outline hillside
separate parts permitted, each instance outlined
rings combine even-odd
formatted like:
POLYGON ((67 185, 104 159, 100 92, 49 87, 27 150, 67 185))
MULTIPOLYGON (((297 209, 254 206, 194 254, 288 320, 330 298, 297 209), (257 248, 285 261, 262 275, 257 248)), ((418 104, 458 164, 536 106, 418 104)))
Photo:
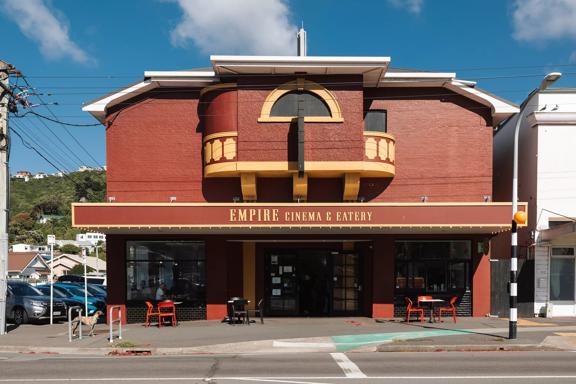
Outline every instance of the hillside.
POLYGON ((91 171, 89 172, 76 172, 70 173, 63 177, 50 176, 43 179, 30 179, 27 183, 20 179, 11 179, 10 186, 10 209, 9 234, 10 242, 39 243, 45 243, 47 234, 55 234, 58 239, 73 239, 78 231, 71 228, 71 203, 80 201, 95 202, 105 202, 106 174, 102 171, 91 171), (47 216, 52 217, 49 221, 43 224, 38 220, 47 216))

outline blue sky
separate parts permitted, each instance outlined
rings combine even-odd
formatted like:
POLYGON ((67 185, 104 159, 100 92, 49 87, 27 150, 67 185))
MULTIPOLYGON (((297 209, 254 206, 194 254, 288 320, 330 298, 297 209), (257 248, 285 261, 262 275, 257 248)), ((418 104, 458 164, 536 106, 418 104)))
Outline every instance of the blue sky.
MULTIPOLYGON (((302 21, 308 33, 308 54, 322 56, 392 56, 392 66, 429 70, 457 72, 459 78, 478 81, 478 86, 518 103, 538 84, 542 75, 556 69, 564 73, 557 87, 576 87, 576 0, 376 0, 370 1, 312 0, 96 0, 90 1, 64 0, 0 0, 0 33, 4 37, 0 57, 19 68, 48 107, 40 105, 33 108, 35 112, 50 116, 51 111, 62 121, 79 124, 91 124, 97 122, 81 110, 82 103, 142 78, 144 70, 173 70, 209 66, 209 54, 295 54, 294 33, 302 21)), ((81 165, 105 165, 105 127, 66 127, 28 115, 11 119, 12 126, 38 151, 63 170, 75 170, 81 165)), ((56 172, 55 168, 12 135, 11 172, 22 170, 56 172)), ((29 96, 32 103, 42 104, 36 96, 29 96)))

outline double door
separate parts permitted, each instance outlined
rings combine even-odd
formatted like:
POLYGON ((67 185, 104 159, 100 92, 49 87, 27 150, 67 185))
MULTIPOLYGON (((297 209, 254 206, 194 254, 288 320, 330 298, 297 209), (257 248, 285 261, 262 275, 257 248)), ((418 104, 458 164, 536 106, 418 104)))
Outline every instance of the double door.
POLYGON ((266 291, 267 311, 269 315, 286 316, 321 316, 344 315, 358 315, 361 307, 362 286, 361 279, 360 257, 357 253, 340 252, 324 250, 278 250, 266 252, 266 291))

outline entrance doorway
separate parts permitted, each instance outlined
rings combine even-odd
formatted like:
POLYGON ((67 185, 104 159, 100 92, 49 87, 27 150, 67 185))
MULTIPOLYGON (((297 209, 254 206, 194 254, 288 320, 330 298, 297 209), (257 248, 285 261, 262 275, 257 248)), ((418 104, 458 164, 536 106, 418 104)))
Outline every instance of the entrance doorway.
POLYGON ((361 299, 362 289, 360 259, 358 253, 325 250, 295 249, 291 250, 283 249, 266 252, 266 306, 269 315, 284 316, 324 316, 345 315, 349 316, 358 315, 361 309, 361 299))

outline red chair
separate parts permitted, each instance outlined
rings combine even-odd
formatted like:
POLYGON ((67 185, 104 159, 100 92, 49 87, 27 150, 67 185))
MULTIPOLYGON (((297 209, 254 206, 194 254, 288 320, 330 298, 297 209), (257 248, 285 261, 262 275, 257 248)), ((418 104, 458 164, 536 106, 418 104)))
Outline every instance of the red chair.
POLYGON ((420 321, 422 322, 424 319, 424 309, 418 306, 419 307, 413 307, 413 303, 411 299, 405 296, 405 300, 407 304, 406 313, 406 322, 410 322, 411 313, 415 312, 420 314, 420 321))
POLYGON ((146 327, 149 327, 150 322, 150 318, 155 316, 158 320, 158 324, 159 322, 160 324, 159 311, 154 311, 154 308, 152 304, 148 301, 146 301, 147 308, 146 317, 146 327))
POLYGON ((439 321, 443 321, 442 318, 442 313, 445 312, 451 312, 453 316, 454 323, 456 323, 456 310, 455 305, 454 305, 458 297, 456 296, 455 296, 451 298, 449 303, 451 307, 443 307, 439 308, 438 315, 438 317, 439 321))
POLYGON ((159 327, 163 326, 163 318, 167 317, 171 319, 171 326, 177 326, 175 303, 171 301, 158 302, 158 307, 159 327))

